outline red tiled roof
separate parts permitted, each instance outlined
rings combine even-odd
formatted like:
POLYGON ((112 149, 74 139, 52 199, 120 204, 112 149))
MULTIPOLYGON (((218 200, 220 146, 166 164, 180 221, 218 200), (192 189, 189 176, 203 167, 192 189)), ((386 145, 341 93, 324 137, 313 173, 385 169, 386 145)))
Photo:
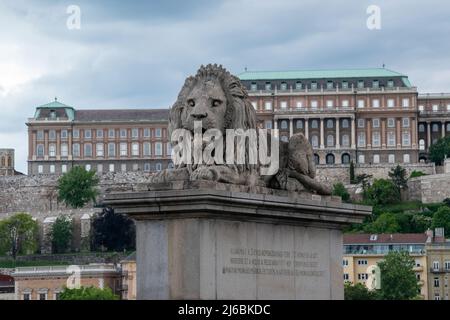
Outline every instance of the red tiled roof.
POLYGON ((425 243, 427 239, 427 235, 424 233, 395 233, 391 234, 344 234, 343 239, 343 244, 362 244, 385 243, 425 243), (372 236, 376 236, 376 240, 370 240, 372 236))

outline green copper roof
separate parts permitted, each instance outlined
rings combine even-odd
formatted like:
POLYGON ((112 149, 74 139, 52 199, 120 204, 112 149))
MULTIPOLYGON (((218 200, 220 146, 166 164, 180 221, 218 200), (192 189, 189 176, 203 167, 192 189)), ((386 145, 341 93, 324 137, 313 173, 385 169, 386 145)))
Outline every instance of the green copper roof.
POLYGON ((75 116, 75 111, 73 107, 69 106, 57 101, 55 97, 55 101, 39 106, 36 109, 35 118, 39 118, 40 110, 43 109, 57 109, 64 108, 69 119, 70 120, 74 120, 75 116))
POLYGON ((391 70, 383 68, 370 68, 366 69, 346 69, 324 70, 279 71, 247 71, 240 74, 237 76, 242 80, 278 80, 301 79, 317 79, 340 78, 345 78, 390 77, 399 77, 399 76, 407 78, 407 76, 391 70))

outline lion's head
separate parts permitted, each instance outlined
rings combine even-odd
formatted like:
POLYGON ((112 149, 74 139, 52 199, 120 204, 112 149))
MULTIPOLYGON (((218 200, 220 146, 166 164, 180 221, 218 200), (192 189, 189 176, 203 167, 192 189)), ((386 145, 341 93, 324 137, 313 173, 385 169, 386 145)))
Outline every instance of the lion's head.
POLYGON ((169 137, 175 129, 183 128, 193 132, 194 128, 194 121, 202 121, 202 128, 205 130, 213 128, 220 129, 224 134, 226 129, 245 129, 256 128, 256 114, 254 109, 249 101, 247 91, 238 78, 230 74, 226 69, 221 66, 208 64, 207 66, 201 66, 196 75, 187 78, 178 96, 177 100, 170 111, 169 126, 169 137))

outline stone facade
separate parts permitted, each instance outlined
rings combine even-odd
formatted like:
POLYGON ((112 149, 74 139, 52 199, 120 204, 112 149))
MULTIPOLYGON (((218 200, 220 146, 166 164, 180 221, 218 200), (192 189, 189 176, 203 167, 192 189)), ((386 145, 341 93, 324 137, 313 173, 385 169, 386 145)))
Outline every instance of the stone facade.
POLYGON ((14 153, 15 155, 14 149, 0 149, 0 176, 11 176, 15 175, 14 162, 14 153))
POLYGON ((419 177, 410 179, 408 182, 408 198, 411 200, 416 200, 420 201, 424 203, 434 203, 441 202, 445 199, 450 197, 450 173, 442 173, 444 174, 439 174, 419 177))

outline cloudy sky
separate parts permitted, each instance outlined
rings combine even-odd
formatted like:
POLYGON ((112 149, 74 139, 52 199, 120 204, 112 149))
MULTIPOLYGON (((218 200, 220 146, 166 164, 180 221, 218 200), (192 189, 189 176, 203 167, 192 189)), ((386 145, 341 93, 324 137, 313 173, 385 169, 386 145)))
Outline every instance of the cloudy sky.
POLYGON ((420 92, 450 92, 450 5, 449 1, 373 0, 318 1, 296 0, 234 0, 214 1, 208 0, 184 1, 92 1, 44 1, 0 0, 0 134, 0 147, 16 148, 16 169, 26 173, 27 139, 25 121, 34 114, 35 107, 51 101, 56 95, 59 101, 80 108, 156 108, 167 107, 173 103, 185 77, 195 72, 199 65, 209 63, 221 63, 236 75, 244 70, 276 70, 379 67, 384 63, 386 67, 409 75, 411 82, 418 87, 420 92), (368 30, 366 22, 369 16, 366 12, 369 5, 377 5, 381 10, 381 30, 368 30), (67 29, 67 7, 76 4, 81 10, 81 29, 67 29))

